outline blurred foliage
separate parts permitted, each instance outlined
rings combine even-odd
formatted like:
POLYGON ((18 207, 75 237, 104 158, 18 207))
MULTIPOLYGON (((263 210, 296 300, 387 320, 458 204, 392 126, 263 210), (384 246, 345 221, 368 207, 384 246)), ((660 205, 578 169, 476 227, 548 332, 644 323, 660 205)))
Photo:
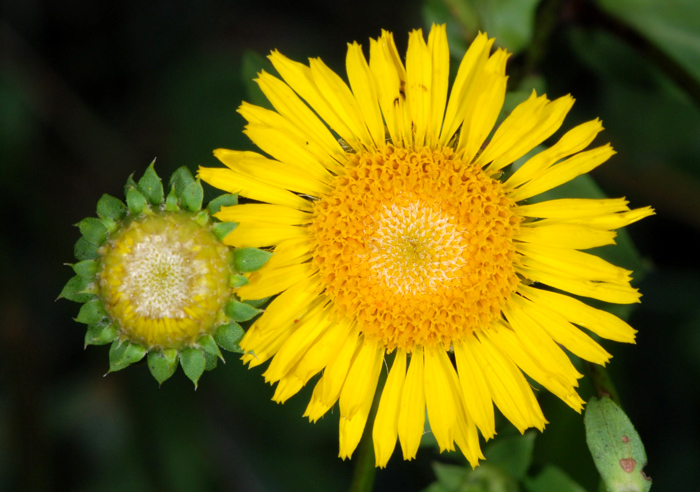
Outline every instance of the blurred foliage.
MULTIPOLYGON (((246 370, 232 357, 194 390, 180 372, 160 390, 149 375, 145 361, 125 373, 109 374, 103 352, 82 351, 82 335, 72 303, 53 302, 72 273, 60 264, 70 260, 78 232, 68 225, 94 213, 93 206, 104 192, 118 196, 125 175, 142 172, 156 155, 160 172, 167 175, 180 166, 215 165, 212 148, 253 148, 241 132, 243 120, 234 112, 241 100, 263 101, 247 82, 267 63, 262 55, 276 48, 298 60, 320 55, 333 69, 343 72, 345 43, 378 35, 382 28, 393 31, 403 53, 409 29, 446 21, 453 56, 460 56, 477 30, 485 30, 514 54, 509 61, 509 108, 528 95, 532 86, 554 98, 570 92, 577 100, 565 128, 599 116, 606 126, 600 142, 611 141, 619 154, 592 175, 602 190, 612 196, 627 196, 633 206, 654 205, 659 215, 628 228, 638 254, 624 232, 618 239, 622 247, 608 250, 618 263, 635 268, 644 299, 628 316, 639 333, 636 347, 605 344, 614 357, 609 367, 626 410, 644 442, 650 463, 645 470, 661 490, 698 490, 700 389, 691 383, 700 377, 700 265, 696 256, 700 237, 700 9, 696 0, 462 0, 319 2, 244 1, 106 2, 32 0, 5 3, 0 19, 0 195, 2 202, 0 332, 0 490, 53 491, 274 491, 345 490, 354 464, 337 460, 337 412, 312 425, 301 418, 311 389, 307 388, 280 408, 269 401, 274 390, 262 383, 261 369, 246 370)), ((424 491, 437 477, 440 490, 458 490, 463 482, 493 476, 505 491, 513 487, 512 472, 528 492, 597 490, 599 477, 586 446, 582 417, 544 391, 539 397, 549 423, 545 432, 515 438, 503 424, 487 453, 507 446, 507 452, 472 473, 451 457, 423 446, 416 462, 402 462, 398 452, 387 469, 377 471, 375 490, 424 491), (528 444, 536 434, 533 447, 510 446, 512 439, 528 444), (521 458, 520 465, 498 462, 521 458)), ((560 191, 579 196, 601 193, 592 180, 583 177, 560 191)), ((581 381, 581 395, 587 399, 594 393, 587 377, 581 381)))

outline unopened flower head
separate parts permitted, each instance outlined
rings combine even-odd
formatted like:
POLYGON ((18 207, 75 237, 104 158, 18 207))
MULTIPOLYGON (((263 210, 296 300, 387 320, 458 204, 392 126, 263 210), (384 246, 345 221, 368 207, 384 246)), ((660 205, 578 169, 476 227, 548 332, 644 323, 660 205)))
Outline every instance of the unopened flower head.
POLYGON ((98 218, 88 218, 78 223, 82 236, 76 244, 75 253, 79 261, 73 268, 76 274, 64 288, 61 297, 84 303, 76 320, 88 325, 85 340, 86 345, 110 344, 110 371, 120 370, 148 355, 148 366, 158 383, 170 378, 180 362, 187 376, 196 384, 205 369, 213 369, 221 355, 219 347, 240 353, 238 343, 244 331, 236 322, 250 319, 259 312, 254 306, 240 302, 232 294, 233 286, 247 282, 246 274, 262 265, 270 253, 251 248, 235 250, 220 241, 236 224, 224 223, 210 217, 223 205, 236 205, 236 195, 225 195, 210 203, 207 209, 201 210, 203 191, 200 184, 185 167, 175 172, 170 182, 171 192, 165 198, 162 183, 151 165, 137 184, 130 178, 126 186, 126 203, 108 195, 102 196, 97 207, 98 218))
POLYGON ((256 80, 275 110, 244 104, 238 109, 248 122, 245 132, 265 154, 220 149, 214 153, 228 168, 200 168, 199 177, 214 186, 259 202, 222 209, 217 218, 240 224, 224 241, 236 247, 274 247, 274 257, 236 293, 247 300, 277 296, 240 342, 251 368, 272 359, 263 377, 277 386, 273 399, 283 403, 320 372, 306 414, 314 422, 340 402, 340 457, 350 457, 363 434, 385 358, 392 364, 380 398, 373 430, 376 465, 385 466, 399 440, 405 460, 415 458, 424 429, 426 412, 440 450, 460 449, 474 467, 482 457, 477 428, 487 440, 495 435, 494 404, 517 429, 544 428, 546 421, 525 374, 580 412, 584 403, 575 390, 580 376, 565 351, 600 365, 611 357, 586 331, 620 342, 633 342, 635 331, 623 321, 567 294, 623 304, 638 302, 640 295, 630 284, 630 273, 582 250, 614 243, 615 230, 654 213, 649 207, 630 211, 624 199, 564 199, 535 202, 530 199, 595 168, 614 154, 610 144, 587 149, 603 127, 597 119, 565 132, 551 147, 530 157, 516 169, 505 169, 556 133, 574 101, 569 95, 553 100, 534 92, 494 129, 505 99, 507 54, 483 33, 476 38, 461 61, 452 88, 448 88, 449 56, 445 26, 433 26, 426 42, 420 29, 410 33, 405 65, 389 31, 370 41, 368 62, 359 44, 349 44, 346 61, 348 84, 318 58, 301 65, 274 51, 269 58, 280 77, 262 71, 256 80))

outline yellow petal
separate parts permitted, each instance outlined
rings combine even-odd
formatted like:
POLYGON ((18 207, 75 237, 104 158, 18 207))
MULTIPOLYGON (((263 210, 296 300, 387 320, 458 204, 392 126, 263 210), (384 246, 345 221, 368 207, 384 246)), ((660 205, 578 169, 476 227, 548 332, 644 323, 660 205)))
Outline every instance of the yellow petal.
POLYGON ((251 275, 251 282, 239 288, 237 292, 239 296, 242 300, 252 300, 263 299, 272 295, 277 294, 310 277, 317 271, 310 263, 301 263, 280 268, 263 271, 258 271, 251 275))
POLYGON ((609 144, 579 153, 553 166, 540 176, 529 181, 509 194, 513 200, 518 201, 529 198, 554 188, 569 181, 582 174, 587 173, 609 159, 615 152, 609 144))
POLYGON ((603 130, 602 124, 599 119, 596 119, 577 126, 566 133, 556 144, 532 157, 519 168, 515 172, 505 183, 506 189, 512 189, 538 176, 547 171, 547 169, 563 158, 576 153, 586 148, 595 138, 599 132, 603 130))
POLYGON ((606 351, 596 342, 570 323, 565 318, 554 311, 538 303, 525 299, 521 297, 517 297, 518 303, 524 307, 527 313, 541 325, 548 334, 558 345, 562 346, 575 355, 585 360, 598 364, 606 364, 612 356, 606 351))
POLYGON ((545 419, 531 389, 523 375, 510 358, 504 355, 502 351, 486 336, 480 336, 479 341, 479 347, 474 347, 473 353, 477 356, 487 378, 494 402, 505 416, 521 433, 531 426, 542 430, 546 423, 545 419))
POLYGON ((266 204, 238 204, 238 205, 227 207, 222 207, 221 211, 214 215, 221 221, 236 222, 251 222, 255 224, 274 224, 293 225, 306 224, 310 222, 313 218, 311 214, 296 209, 278 205, 266 204))
POLYGON ((240 224, 224 238, 223 242, 228 245, 238 248, 251 247, 268 247, 276 245, 284 241, 296 239, 308 238, 309 233, 305 227, 289 225, 272 224, 245 222, 240 224))
POLYGON ((523 224, 518 232, 516 239, 524 242, 561 248, 580 249, 587 249, 607 245, 615 244, 616 233, 610 231, 588 227, 582 225, 532 222, 523 224))
POLYGON ((340 396, 340 406, 341 418, 351 419, 355 414, 364 404, 369 399, 371 404, 371 399, 375 392, 384 354, 384 348, 378 346, 377 341, 369 341, 365 340, 349 371, 347 379, 342 389, 340 396))
POLYGON ((423 146, 431 112, 432 84, 432 65, 429 50, 423 37, 422 30, 418 29, 410 32, 406 60, 406 81, 405 92, 408 112, 411 123, 413 145, 419 148, 423 146))
POLYGON ((344 81, 318 58, 310 59, 311 77, 328 104, 349 128, 352 135, 347 138, 341 134, 345 140, 356 148, 354 142, 360 141, 366 148, 373 148, 372 139, 365 124, 360 108, 353 94, 344 81))
POLYGON ((289 399, 289 398, 297 393, 304 386, 305 382, 293 375, 291 375, 281 379, 277 384, 272 400, 277 403, 283 403, 289 399))
POLYGON ((264 94, 278 112, 300 130, 302 134, 308 135, 312 137, 310 144, 316 144, 328 156, 332 158, 336 156, 342 156, 344 153, 341 146, 325 125, 294 92, 289 86, 277 78, 263 71, 259 75, 257 82, 264 94))
POLYGON ((556 269, 530 258, 522 258, 520 261, 521 265, 516 267, 517 272, 527 278, 565 291, 573 294, 592 298, 612 303, 623 304, 638 303, 641 296, 637 290, 628 285, 564 276, 556 269))
POLYGON ((399 405, 406 374, 406 353, 402 350, 398 349, 382 393, 373 428, 373 438, 376 466, 384 468, 392 454, 396 444, 398 432, 398 425, 399 405))
POLYGON ((494 413, 491 392, 481 365, 477 362, 477 358, 472 352, 478 343, 473 336, 464 340, 454 343, 455 356, 461 385, 465 402, 469 412, 485 439, 491 439, 495 434, 495 426, 494 413))
POLYGON ((491 49, 494 39, 489 40, 486 34, 480 33, 469 47, 461 62, 449 97, 442 130, 440 134, 440 142, 443 146, 448 144, 464 120, 467 106, 471 99, 469 96, 476 81, 480 79, 491 49))
POLYGON ((377 147, 384 145, 385 141, 385 132, 384 125, 379 105, 377 91, 374 79, 367 62, 362 52, 361 46, 356 43, 348 44, 348 51, 346 59, 346 69, 350 85, 361 111, 364 120, 367 126, 374 143, 377 147))
POLYGON ((433 24, 428 39, 428 48, 430 52, 432 63, 431 72, 432 76, 431 97, 431 102, 430 104, 431 112, 429 120, 428 137, 428 145, 436 145, 441 131, 445 112, 449 81, 449 50, 445 24, 437 25, 433 24))
POLYGON ((540 98, 531 98, 517 106, 499 127, 491 141, 479 158, 477 162, 482 165, 488 164, 487 171, 493 173, 510 164, 530 151, 549 137, 560 127, 574 102, 572 96, 565 96, 549 102, 544 95, 540 98))
POLYGON ((361 438, 368 418, 372 403, 373 390, 369 398, 366 399, 358 410, 351 418, 341 416, 339 424, 339 457, 343 459, 351 457, 361 438))
POLYGON ((350 323, 344 320, 331 320, 331 324, 309 348, 299 362, 292 368, 291 372, 305 384, 310 378, 318 373, 322 370, 336 357, 347 338, 350 332, 350 323))
MULTIPOLYGON (((253 152, 218 149, 213 152, 218 159, 238 175, 243 175, 284 190, 290 190, 317 197, 329 191, 329 186, 314 178, 300 168, 269 159, 259 154, 253 152)), ((306 202, 302 207, 296 207, 304 210, 311 210, 306 202)))
POLYGON ((569 321, 583 327, 604 338, 625 343, 634 343, 636 331, 624 321, 609 312, 594 308, 582 302, 567 295, 539 289, 529 286, 521 285, 518 290, 533 301, 544 305, 557 312, 569 321))
POLYGON ((538 203, 520 205, 515 209, 517 214, 526 217, 542 218, 563 219, 567 220, 571 219, 592 217, 612 214, 629 211, 627 206, 628 202, 623 198, 617 198, 613 199, 558 199, 546 201, 538 203))
POLYGON ((487 136, 491 133, 503 105, 505 97, 507 77, 505 75, 505 66, 509 54, 499 48, 486 62, 483 71, 475 81, 468 94, 468 104, 465 108, 462 126, 456 150, 463 150, 465 161, 472 162, 480 150, 487 136))
POLYGON ((424 429, 425 419, 424 364, 423 351, 421 347, 414 349, 401 396, 398 425, 398 434, 403 453, 404 460, 410 460, 415 458, 424 429))
POLYGON ((395 145, 402 144, 407 133, 405 126, 404 114, 405 96, 404 92, 405 82, 405 70, 402 64, 394 43, 393 35, 387 31, 382 31, 382 35, 376 40, 370 40, 370 69, 374 77, 380 106, 391 138, 395 145))
POLYGON ((336 132, 347 142, 352 145, 357 137, 354 133, 325 98, 323 93, 318 88, 311 73, 311 69, 303 64, 293 61, 274 50, 268 57, 275 68, 289 86, 306 101, 313 110, 336 132))
POLYGON ((439 446, 441 452, 446 450, 450 451, 454 450, 454 435, 456 430, 458 406, 454 400, 462 395, 454 395, 454 389, 452 388, 449 370, 453 370, 452 365, 442 347, 438 346, 437 348, 428 348, 424 349, 425 365, 424 383, 425 387, 425 397, 430 426, 439 446))
POLYGON ((317 301, 310 310, 302 316, 294 332, 287 340, 274 357, 267 370, 263 375, 268 383, 278 381, 287 375, 295 364, 303 357, 307 354, 309 348, 323 333, 329 325, 328 309, 324 309, 324 305, 317 301))

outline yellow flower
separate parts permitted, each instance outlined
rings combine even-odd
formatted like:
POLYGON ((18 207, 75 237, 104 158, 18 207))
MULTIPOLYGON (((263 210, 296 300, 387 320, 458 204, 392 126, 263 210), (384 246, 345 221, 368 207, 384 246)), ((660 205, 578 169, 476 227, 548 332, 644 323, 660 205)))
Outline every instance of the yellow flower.
POLYGON ((350 457, 359 442, 368 417, 386 354, 395 354, 383 389, 372 433, 377 466, 385 466, 399 439, 405 460, 415 457, 424 429, 426 411, 440 450, 453 450, 456 444, 474 467, 481 457, 477 428, 487 440, 495 435, 493 403, 521 432, 530 427, 543 428, 546 421, 523 372, 580 412, 584 403, 575 391, 580 376, 562 347, 584 359, 603 365, 611 356, 579 327, 611 340, 633 343, 635 331, 620 319, 546 287, 612 303, 637 303, 640 296, 630 285, 630 273, 582 250, 614 243, 615 230, 653 213, 649 207, 630 211, 624 199, 564 199, 528 204, 522 202, 593 169, 614 154, 609 144, 583 151, 603 128, 597 119, 567 131, 554 145, 530 158, 503 181, 502 170, 557 132, 574 101, 569 95, 552 101, 535 94, 517 107, 492 134, 505 97, 507 53, 499 48, 492 53, 493 39, 480 34, 463 57, 448 99, 449 56, 445 26, 433 26, 426 44, 420 29, 411 33, 404 67, 389 31, 370 43, 368 64, 358 43, 349 45, 346 63, 349 86, 319 59, 310 59, 308 67, 273 51, 269 58, 282 79, 262 71, 256 80, 276 111, 243 103, 239 111, 249 122, 244 132, 268 155, 220 149, 214 153, 228 168, 199 168, 200 178, 219 188, 259 202, 222 209, 217 218, 240 224, 224 241, 236 247, 274 247, 274 256, 236 292, 243 300, 278 295, 240 341, 250 368, 273 358, 264 376, 277 386, 273 400, 283 403, 322 370, 305 415, 315 422, 339 401, 340 415, 340 457, 350 457))

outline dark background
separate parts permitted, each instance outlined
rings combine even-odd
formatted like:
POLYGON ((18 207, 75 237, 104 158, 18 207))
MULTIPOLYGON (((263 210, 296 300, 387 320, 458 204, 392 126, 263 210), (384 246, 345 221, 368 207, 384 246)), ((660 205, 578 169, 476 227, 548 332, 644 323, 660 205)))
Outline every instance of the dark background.
MULTIPOLYGON (((357 0, 352 2, 213 1, 2 1, 0 13, 0 345, 0 490, 54 491, 345 491, 354 463, 337 459, 337 411, 313 426, 301 418, 309 396, 309 387, 281 407, 269 401, 274 389, 264 384, 260 369, 248 371, 230 354, 227 364, 204 376, 196 393, 181 371, 159 389, 143 364, 103 378, 108 368, 106 347, 81 348, 85 328, 72 320, 79 307, 65 300, 54 301, 71 274, 72 247, 79 234, 71 225, 90 215, 103 192, 122 197, 122 186, 130 173, 140 175, 155 156, 159 174, 166 177, 179 166, 218 165, 210 152, 215 148, 253 148, 241 132, 244 121, 235 111, 241 100, 255 97, 250 89, 252 51, 263 55, 276 48, 297 61, 316 55, 343 75, 346 43, 355 40, 365 45, 384 28, 394 32, 400 52, 404 53, 409 29, 426 26, 422 1, 357 0)), ((698 244, 700 240, 700 81, 643 32, 602 13, 594 2, 543 1, 537 12, 534 42, 510 60, 513 84, 535 74, 552 98, 571 92, 578 100, 565 128, 599 115, 618 154, 593 175, 610 196, 627 196, 634 207, 652 204, 659 214, 629 228, 646 269, 635 276, 645 296, 629 320, 639 331, 637 346, 605 345, 615 356, 610 367, 625 408, 646 444, 654 490, 699 490, 700 316, 698 244)), ((535 466, 554 462, 592 492, 598 481, 584 442, 582 418, 547 393, 541 400, 550 425, 536 443, 535 466)), ((439 455, 425 448, 416 462, 405 463, 395 454, 387 470, 378 471, 376 490, 420 491, 435 479, 429 464, 439 455)), ((581 394, 591 394, 585 381, 581 394)))

